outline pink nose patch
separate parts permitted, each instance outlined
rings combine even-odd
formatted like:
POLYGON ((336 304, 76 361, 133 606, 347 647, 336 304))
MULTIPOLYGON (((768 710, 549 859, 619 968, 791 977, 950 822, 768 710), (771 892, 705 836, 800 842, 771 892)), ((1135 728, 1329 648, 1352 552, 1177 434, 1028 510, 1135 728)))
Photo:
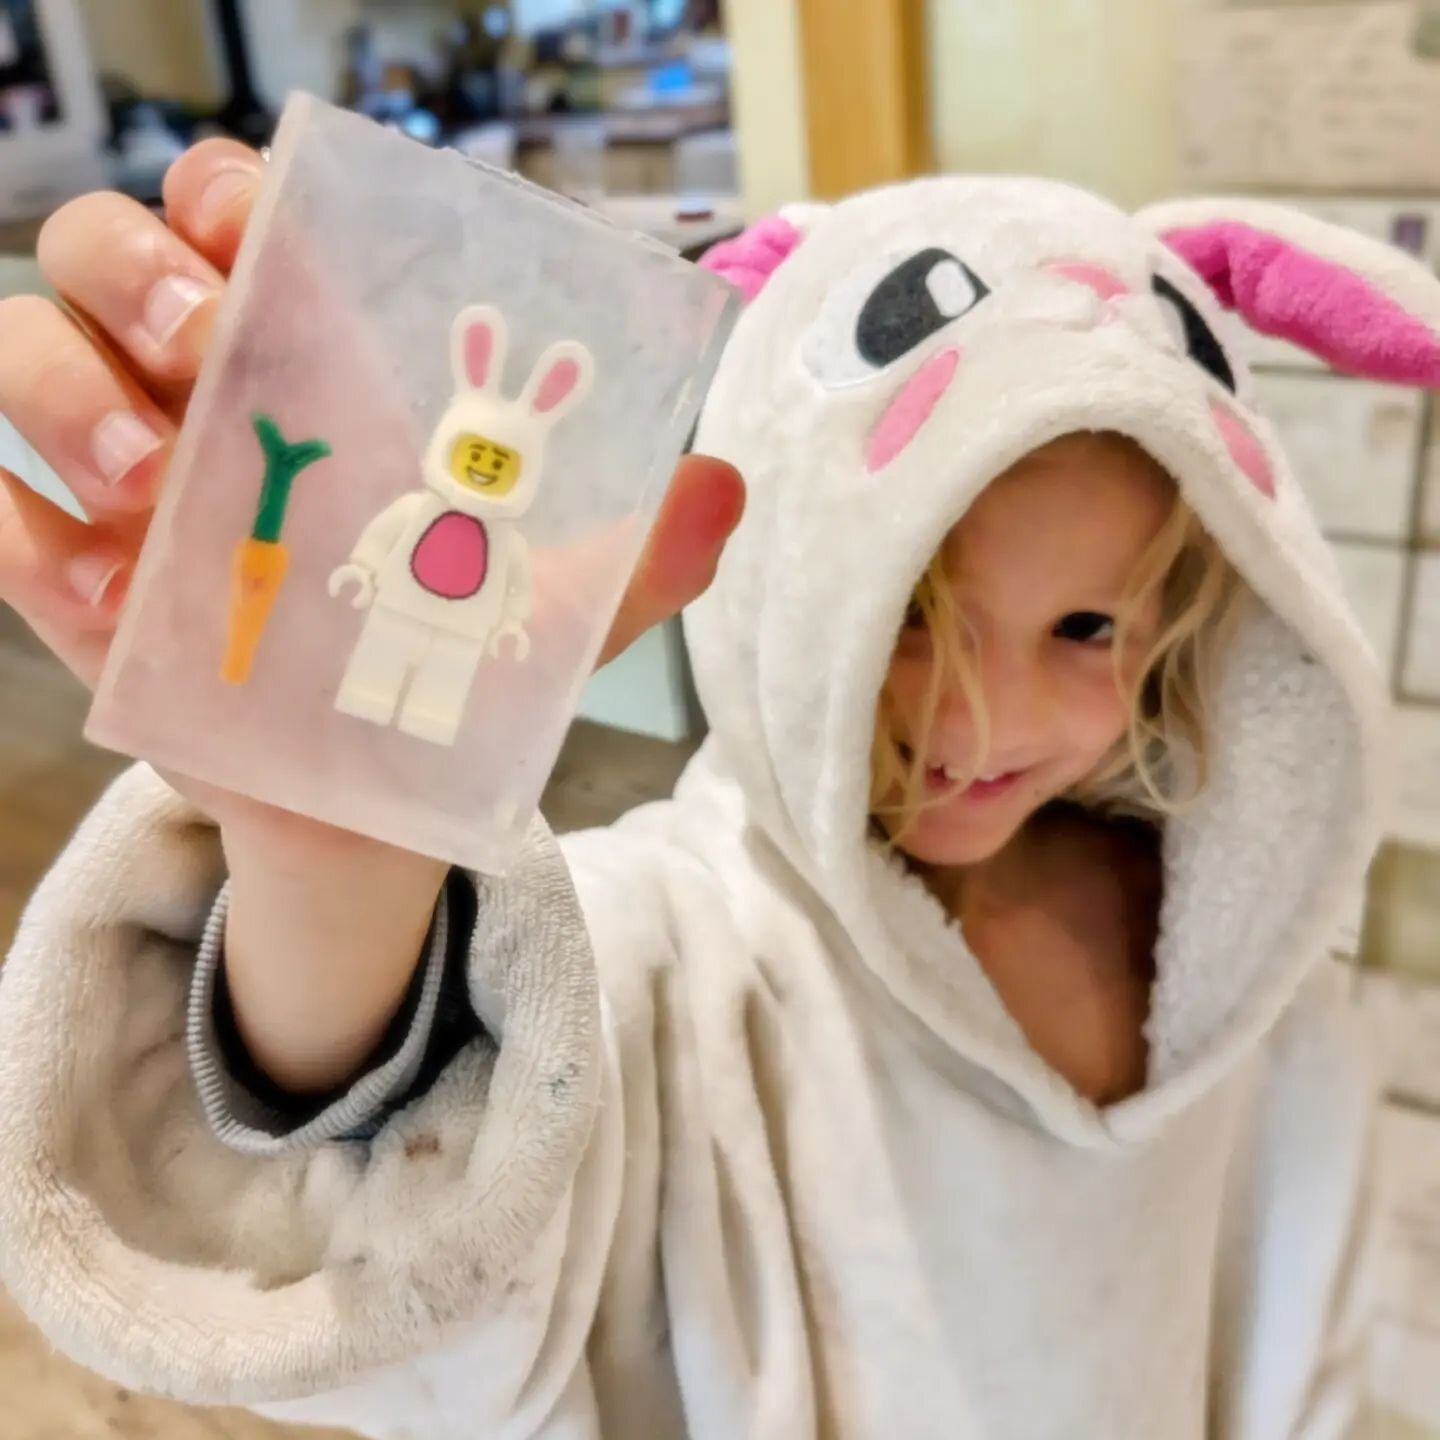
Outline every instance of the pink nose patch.
POLYGON ((865 464, 869 473, 877 473, 891 463, 911 442, 926 422, 953 379, 960 357, 960 349, 952 347, 939 352, 926 361, 905 384, 889 405, 867 439, 865 451, 865 464))
POLYGON ((1209 407, 1218 430, 1236 464, 1263 495, 1272 499, 1277 495, 1273 470, 1258 439, 1246 424, 1221 404, 1212 401, 1209 407))
POLYGON ((1103 300, 1108 301, 1131 293, 1130 287, 1112 272, 1100 266, 1081 262, 1067 262, 1048 266, 1050 273, 1090 289, 1103 300))

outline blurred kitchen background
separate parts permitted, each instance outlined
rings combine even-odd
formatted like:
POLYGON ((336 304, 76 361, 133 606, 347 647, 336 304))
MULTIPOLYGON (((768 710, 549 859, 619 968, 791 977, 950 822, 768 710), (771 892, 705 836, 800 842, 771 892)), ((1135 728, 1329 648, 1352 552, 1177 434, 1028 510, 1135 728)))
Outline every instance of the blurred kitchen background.
MULTIPOLYGON (((0 294, 42 288, 32 257, 38 224, 71 193, 108 184, 155 203, 165 165, 195 137, 228 132, 262 144, 287 91, 298 86, 359 109, 429 145, 450 145, 581 199, 691 254, 776 206, 937 169, 1041 173, 1081 182, 1129 206, 1187 191, 1242 191, 1283 198, 1387 241, 1440 268, 1440 0, 435 0, 0 0, 0 294)), ((1339 377, 1282 344, 1255 343, 1265 404, 1285 434, 1393 688, 1398 796, 1369 886, 1335 949, 1355 965, 1357 996, 1373 1019, 1389 1092, 1376 1168, 1386 1194, 1371 1382, 1376 1440, 1440 1440, 1440 433, 1431 396, 1339 377)), ((83 696, 11 617, 0 616, 0 954, 27 893, 119 761, 82 745, 83 696)), ((551 788, 547 809, 561 829, 603 820, 667 790, 699 735, 678 626, 657 632, 595 680, 551 788)), ((0 1440, 56 1435, 271 1436, 280 1432, 240 1416, 189 1413, 133 1398, 52 1358, 0 1302, 0 1440)), ((0 419, 0 463, 63 500, 54 477, 0 419)))

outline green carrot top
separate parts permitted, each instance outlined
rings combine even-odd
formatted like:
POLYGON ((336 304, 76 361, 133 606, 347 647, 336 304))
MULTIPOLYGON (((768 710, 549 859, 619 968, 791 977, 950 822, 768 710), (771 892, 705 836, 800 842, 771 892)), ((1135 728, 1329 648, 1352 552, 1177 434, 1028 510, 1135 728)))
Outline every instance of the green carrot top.
POLYGON ((274 544, 279 542, 294 480, 308 466, 332 454, 331 446, 321 440, 312 440, 291 444, 286 442, 276 422, 267 415, 257 414, 251 418, 265 458, 265 471, 257 515, 251 534, 254 540, 274 544))

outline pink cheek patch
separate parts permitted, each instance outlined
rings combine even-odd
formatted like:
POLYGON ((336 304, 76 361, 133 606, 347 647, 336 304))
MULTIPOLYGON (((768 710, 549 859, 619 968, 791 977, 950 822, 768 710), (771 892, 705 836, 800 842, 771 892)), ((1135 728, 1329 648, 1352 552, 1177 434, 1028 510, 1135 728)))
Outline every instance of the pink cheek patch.
POLYGON ((889 405, 867 439, 865 451, 865 464, 869 473, 877 473, 891 463, 910 443, 926 422, 953 379, 960 359, 960 349, 951 347, 934 355, 909 379, 889 405))
POLYGON ((1211 402, 1211 412, 1217 428, 1230 454, 1240 469, 1262 494, 1271 499, 1275 498, 1276 488, 1274 473, 1262 446, 1249 427, 1230 411, 1217 402, 1211 402))

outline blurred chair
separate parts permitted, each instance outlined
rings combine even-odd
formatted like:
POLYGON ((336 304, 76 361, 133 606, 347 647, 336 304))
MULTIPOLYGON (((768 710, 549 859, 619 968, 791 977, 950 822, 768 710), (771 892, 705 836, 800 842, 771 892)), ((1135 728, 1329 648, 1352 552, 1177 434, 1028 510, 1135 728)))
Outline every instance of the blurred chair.
POLYGON ((688 135, 678 140, 674 148, 675 190, 681 195, 728 196, 738 194, 739 186, 735 136, 732 130, 717 130, 688 135))

